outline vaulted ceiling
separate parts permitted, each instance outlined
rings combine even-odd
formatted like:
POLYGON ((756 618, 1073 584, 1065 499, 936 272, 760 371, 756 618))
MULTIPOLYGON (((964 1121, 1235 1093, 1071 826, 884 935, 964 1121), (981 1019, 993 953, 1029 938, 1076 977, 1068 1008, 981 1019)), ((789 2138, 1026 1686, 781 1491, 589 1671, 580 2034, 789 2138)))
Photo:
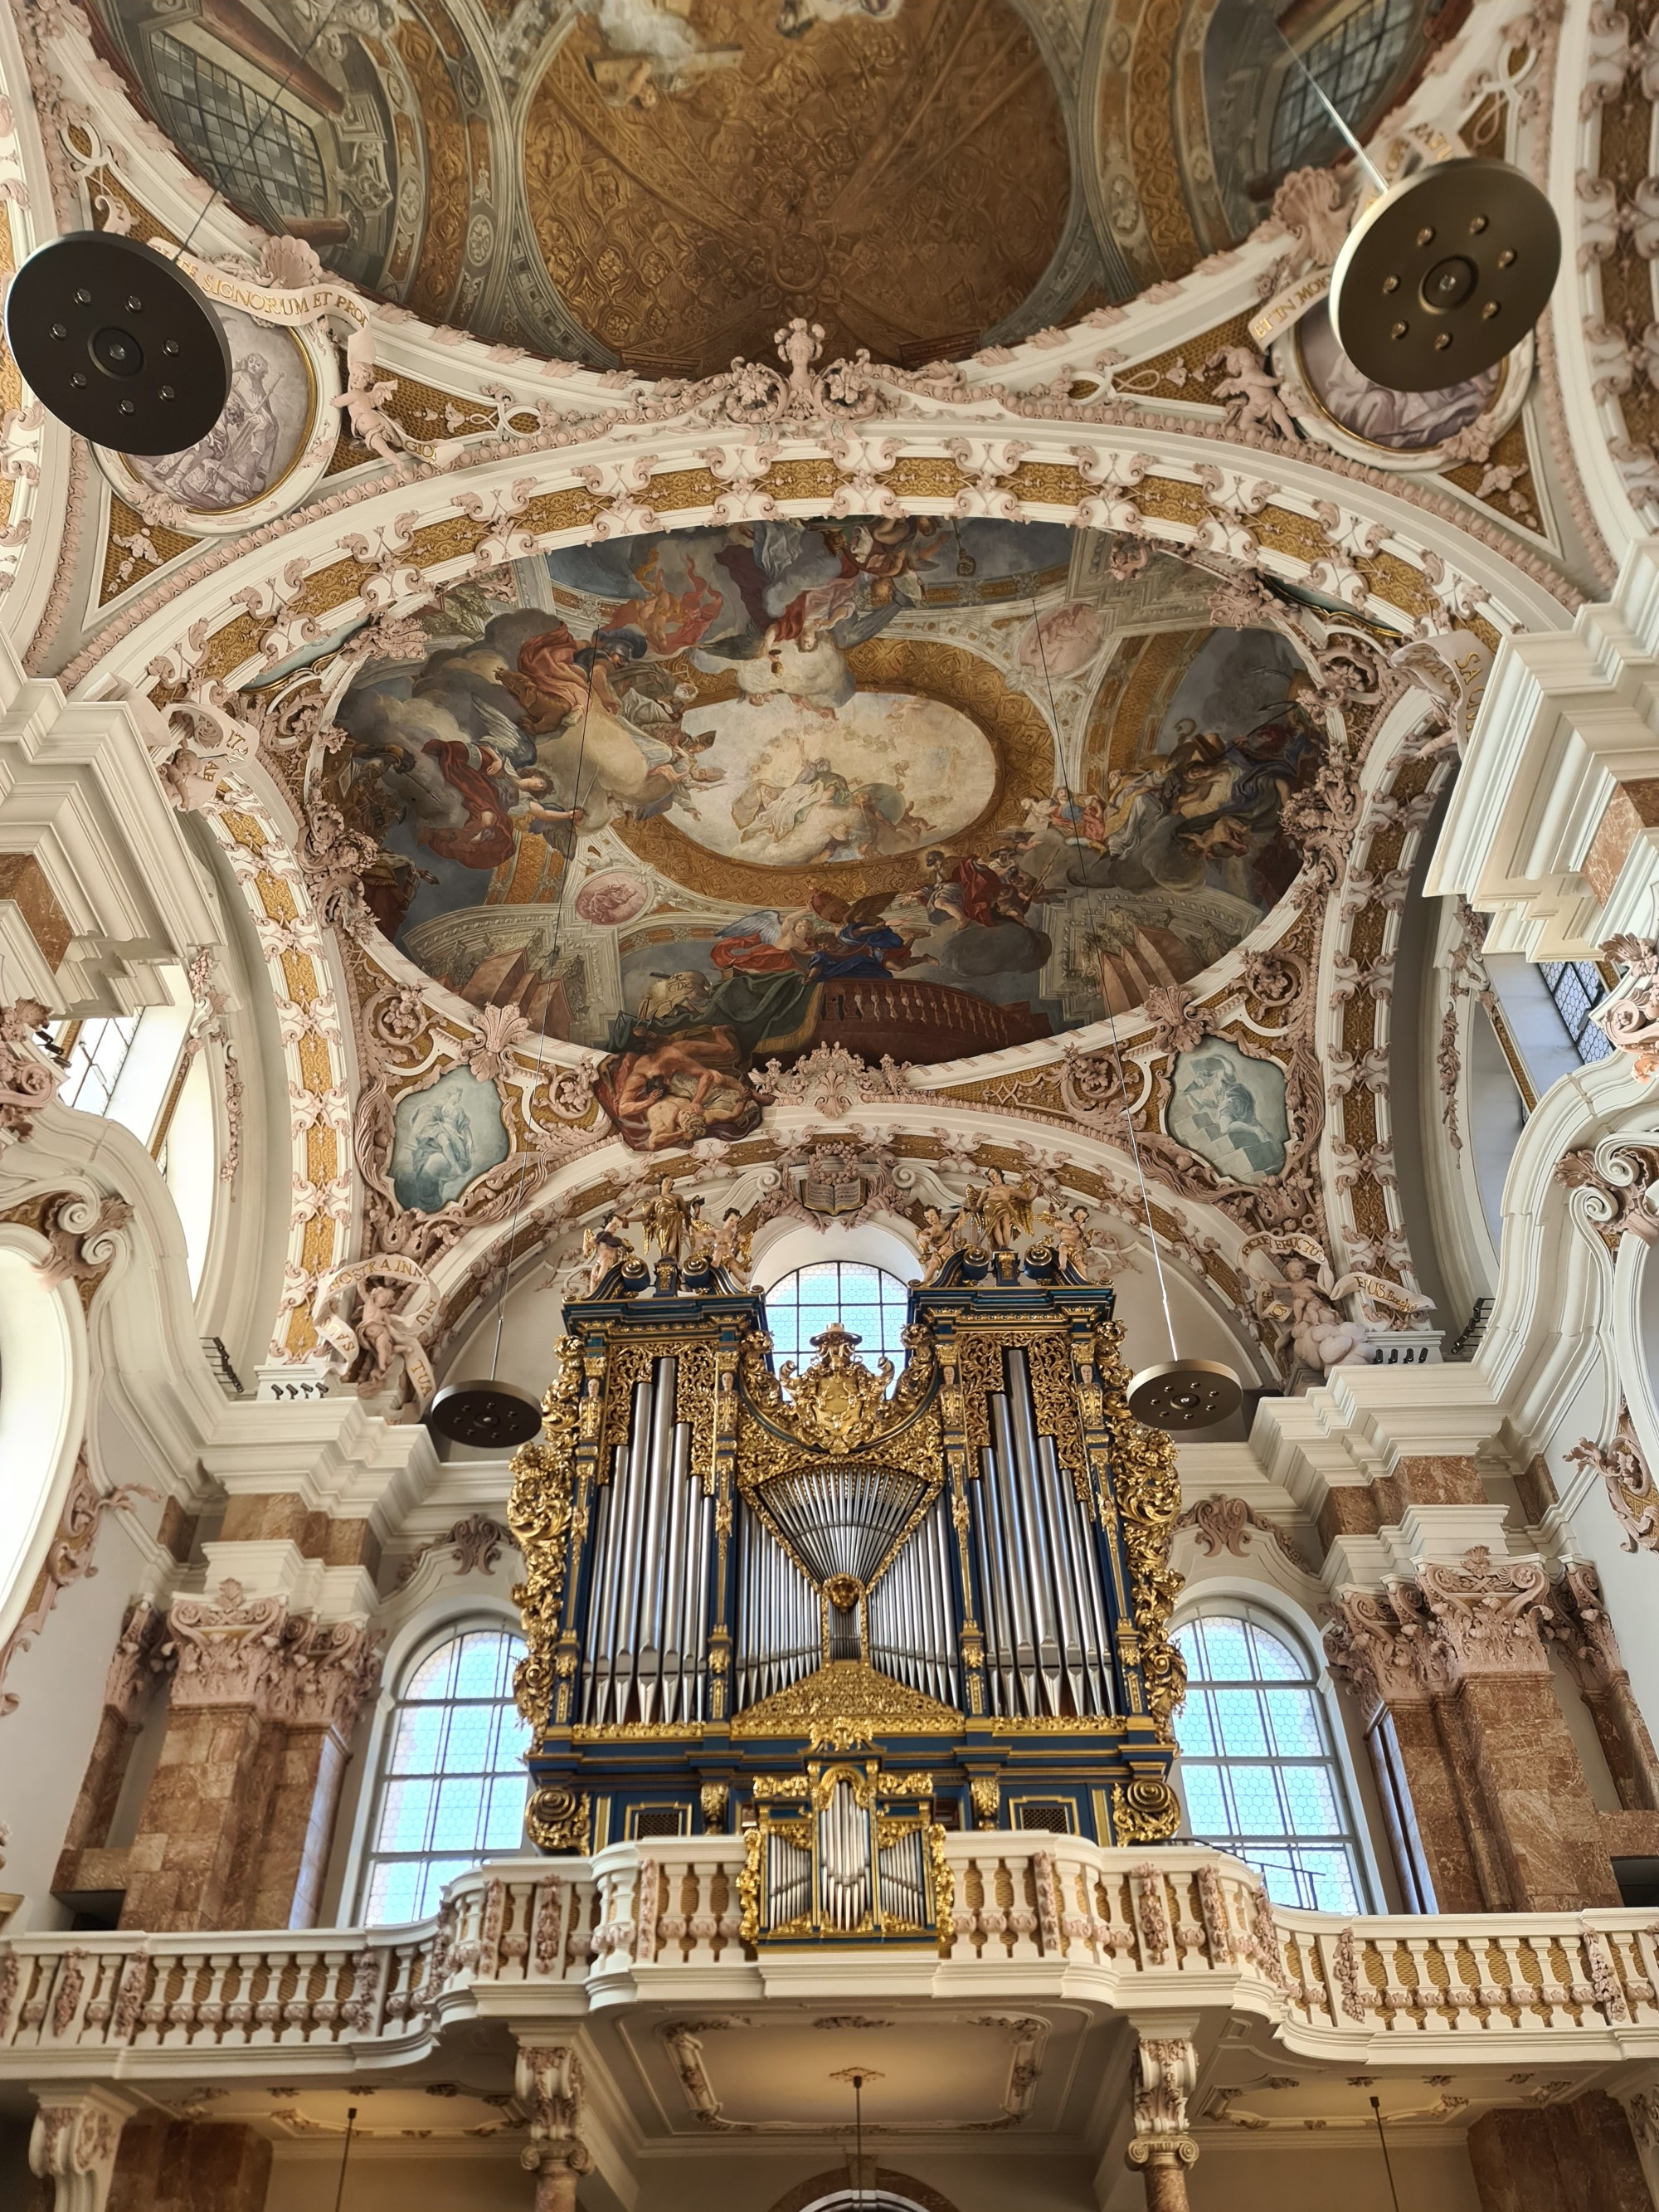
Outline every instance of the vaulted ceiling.
POLYGON ((178 149, 255 221, 307 236, 337 271, 434 321, 538 353, 657 374, 702 374, 769 351, 773 331, 795 313, 824 324, 830 355, 857 348, 910 365, 1024 336, 1125 300, 1249 233, 1286 169, 1340 150, 1328 120, 1290 62, 1286 37, 1362 126, 1387 107, 1463 0, 1291 0, 1279 31, 1249 0, 93 0, 107 50, 178 149))

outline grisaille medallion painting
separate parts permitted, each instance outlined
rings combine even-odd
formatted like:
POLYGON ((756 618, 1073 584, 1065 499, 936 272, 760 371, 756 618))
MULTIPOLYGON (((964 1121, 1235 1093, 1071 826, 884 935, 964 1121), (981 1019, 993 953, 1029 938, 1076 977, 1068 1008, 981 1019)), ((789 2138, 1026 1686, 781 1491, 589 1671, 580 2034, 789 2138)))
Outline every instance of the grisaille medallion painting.
MULTIPOLYGON (((1323 739, 1307 680, 1278 632, 1216 629, 1207 617, 1214 578, 1139 544, 1042 525, 857 517, 707 528, 561 550, 451 589, 426 613, 421 659, 364 664, 341 699, 314 792, 379 850, 365 890, 383 932, 419 967, 474 1006, 515 1006, 538 1033, 601 1050, 600 1102, 629 1144, 647 1150, 748 1131, 760 1117, 750 1072, 833 1040, 871 1060, 941 1063, 1047 1038, 1137 1005, 1151 986, 1194 978, 1258 925, 1300 865, 1279 824, 1285 798, 1312 779, 1323 739)), ((407 1133, 405 1177, 441 1182, 453 1128, 407 1133)))

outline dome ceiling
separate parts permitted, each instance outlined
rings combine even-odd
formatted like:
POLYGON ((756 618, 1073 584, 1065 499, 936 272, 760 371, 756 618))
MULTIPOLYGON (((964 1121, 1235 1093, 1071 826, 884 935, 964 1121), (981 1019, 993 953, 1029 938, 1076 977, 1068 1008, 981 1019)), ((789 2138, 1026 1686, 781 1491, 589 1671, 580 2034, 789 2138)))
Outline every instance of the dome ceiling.
POLYGON ((312 751, 305 797, 379 850, 364 889, 380 929, 406 961, 475 1007, 514 1008, 533 1030, 610 1054, 599 1095, 622 1133, 641 1149, 747 1130, 760 1118, 749 1072, 834 1041, 877 1061, 941 1062, 1042 1040, 1137 1005, 1151 986, 1191 980, 1252 932, 1288 887, 1300 863, 1279 819, 1287 797, 1312 781, 1323 742, 1291 645, 1278 630, 1216 629, 1207 613, 1214 578, 1133 542, 1042 525, 858 518, 714 527, 561 550, 449 590, 425 615, 420 654, 361 666, 312 751))
MULTIPOLYGON (((797 313, 824 325, 830 357, 857 349, 910 365, 1022 336, 1130 297, 1249 232, 1286 168, 1329 158, 1337 143, 1264 13, 1244 0, 1197 0, 1146 9, 1122 0, 92 0, 106 45, 180 151, 256 222, 307 237, 337 272, 438 322, 542 354, 654 374, 701 374, 769 353, 774 331, 797 313)), ((1285 25, 1362 125, 1395 97, 1423 47, 1425 0, 1297 0, 1285 25)))

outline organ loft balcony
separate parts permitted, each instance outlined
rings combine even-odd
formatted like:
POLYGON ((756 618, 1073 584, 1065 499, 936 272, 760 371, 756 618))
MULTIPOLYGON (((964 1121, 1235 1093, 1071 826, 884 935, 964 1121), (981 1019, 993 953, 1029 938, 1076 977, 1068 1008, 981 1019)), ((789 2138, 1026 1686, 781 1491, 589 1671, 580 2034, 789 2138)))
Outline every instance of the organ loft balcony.
MULTIPOLYGON (((1189 1663, 1170 1625, 1179 1498, 1171 1439, 1131 1418, 1111 1288, 1079 1280, 1062 1253, 952 1250, 910 1295, 902 1362, 860 1356, 859 1337, 838 1322, 819 1331, 809 1360, 776 1359, 765 1304, 695 1238, 653 1264, 599 1254, 586 1294, 567 1306, 539 1435, 515 1455, 509 1508, 526 1645, 512 1686, 527 1733, 529 1857, 508 1850, 422 1891, 423 1910, 319 1928, 171 1925, 25 1934, 0 1944, 0 2109, 27 2091, 38 2100, 36 2165, 147 2112, 232 2130, 279 2127, 332 2157, 362 2123, 386 2142, 486 2146, 537 2173, 537 2212, 625 2212, 653 2161, 811 2151, 877 2202, 908 2160, 1018 2142, 1022 2155, 1090 2173, 1104 2208, 1182 2206, 1186 2169, 1240 2139, 1270 2146, 1328 2131, 1344 2148, 1382 2110, 1407 2171, 1430 2174, 1490 2114, 1503 2127, 1519 2095, 1545 2115, 1613 2109, 1643 2116, 1659 2067, 1659 1931, 1650 1906, 1402 1914, 1285 1902, 1285 1870, 1187 1839, 1171 1772, 1189 1663), (847 2085, 856 2081, 874 2146, 848 2159, 847 2085)), ((1219 1631, 1191 1655, 1192 1699, 1205 1716, 1219 1631)), ((219 1626, 251 1639, 258 1606, 222 1604, 219 1626)), ((107 2212, 109 2175, 94 2159, 80 2205, 107 2212)), ((1305 1693, 1278 1667, 1285 1715, 1305 1693)))

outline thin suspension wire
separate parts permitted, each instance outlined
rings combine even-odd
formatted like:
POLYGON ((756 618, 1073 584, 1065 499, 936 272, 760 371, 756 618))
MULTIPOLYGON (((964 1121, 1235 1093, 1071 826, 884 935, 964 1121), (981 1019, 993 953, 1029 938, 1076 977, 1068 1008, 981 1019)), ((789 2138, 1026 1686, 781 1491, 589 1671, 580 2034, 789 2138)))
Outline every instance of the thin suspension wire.
POLYGON ((855 2103, 855 2181, 857 2206, 862 2207, 865 2203, 861 2107, 862 2075, 855 2075, 854 2080, 855 2103))
POLYGON ((339 2212, 343 2197, 343 2186, 358 2108, 355 2106, 348 2107, 348 2124, 337 2191, 335 2212, 339 2212))
POLYGON ((1369 2100, 1375 2116, 1395 2212, 1399 2212, 1399 2201, 1386 2139, 1378 2098, 1374 2094, 1369 2100))
MULTIPOLYGON (((590 664, 571 794, 573 818, 568 823, 564 862, 548 957, 548 983, 532 1079, 526 1104, 526 1135, 530 1113, 542 1066, 553 994, 566 894, 568 888, 579 825, 574 816, 580 808, 581 781, 588 718, 592 701, 594 667, 590 664)), ((513 1249, 520 1215, 531 1151, 527 1144, 520 1164, 509 1232, 504 1247, 489 1380, 496 1379, 504 1322, 506 1291, 513 1258, 513 1249)))
MULTIPOLYGON (((230 161, 216 172, 211 193, 192 222, 189 231, 177 251, 176 259, 183 259, 200 227, 216 201, 224 197, 225 177, 246 156, 276 104, 293 82, 342 5, 343 0, 332 0, 302 49, 297 54, 288 72, 265 101, 230 161)), ((198 122, 204 126, 204 143, 206 138, 205 115, 198 103, 197 112, 198 122)))
MULTIPOLYGON (((1139 1185, 1172 1360, 1179 1358, 1166 1280, 1151 1212, 1149 1196, 1133 1115, 1130 1111, 1126 1076, 1112 1008, 1103 982, 1103 1001, 1109 1025, 1109 1036, 1118 1080, 1121 1106, 1139 1185)), ((1073 841, 1086 902, 1094 886, 1088 883, 1079 823, 1079 808, 1061 747, 1055 702, 1035 587, 1031 598, 1034 629, 1048 704, 1049 719, 1061 781, 1060 787, 1066 794, 1073 841)))

